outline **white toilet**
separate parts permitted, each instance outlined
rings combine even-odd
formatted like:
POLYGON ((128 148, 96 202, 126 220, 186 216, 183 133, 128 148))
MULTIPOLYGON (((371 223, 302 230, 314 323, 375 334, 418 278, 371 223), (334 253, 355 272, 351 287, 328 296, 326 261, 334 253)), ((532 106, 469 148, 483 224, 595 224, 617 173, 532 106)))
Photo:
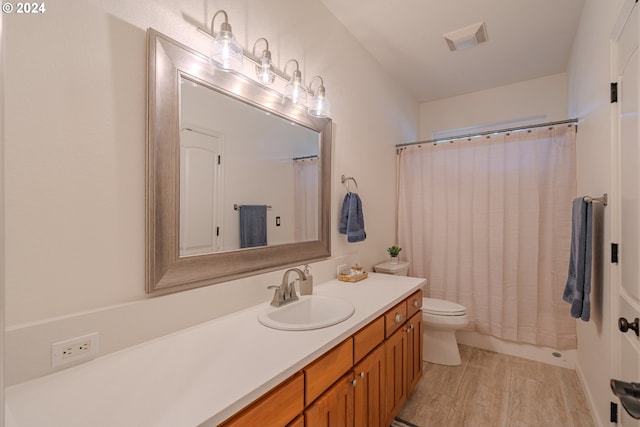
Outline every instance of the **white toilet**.
POLYGON ((461 364, 461 359, 455 333, 455 331, 464 327, 469 323, 469 320, 464 306, 456 303, 444 300, 424 297, 422 310, 423 324, 423 359, 429 362, 444 365, 448 365, 453 366, 461 364))
MULTIPOLYGON (((454 331, 465 327, 469 322, 465 306, 456 303, 444 300, 424 297, 422 310, 423 326, 423 359, 428 362, 453 366, 461 364, 461 359, 454 331)), ((400 262, 396 264, 385 262, 374 266, 375 272, 404 276, 408 275, 409 262, 400 262)))

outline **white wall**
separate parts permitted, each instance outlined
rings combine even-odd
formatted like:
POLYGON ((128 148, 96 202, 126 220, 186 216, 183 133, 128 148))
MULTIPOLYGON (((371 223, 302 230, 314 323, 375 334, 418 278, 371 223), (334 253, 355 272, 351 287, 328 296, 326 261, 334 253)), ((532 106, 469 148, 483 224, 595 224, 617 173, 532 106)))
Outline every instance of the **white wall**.
MULTIPOLYGON (((602 2, 597 0, 586 0, 568 69, 569 92, 568 105, 570 115, 580 117, 577 150, 577 173, 578 193, 599 195, 611 191, 610 142, 610 105, 609 100, 610 64, 610 35, 624 0, 602 2)), ((592 322, 577 322, 578 344, 578 369, 600 425, 608 424, 609 406, 612 396, 609 385, 611 356, 610 350, 611 326, 615 321, 610 310, 610 294, 609 265, 605 263, 603 289, 592 289, 592 322)), ((604 242, 605 259, 609 259, 610 218, 605 211, 604 242)))
POLYGON ((40 16, 4 16, 7 33, 5 72, 6 228, 6 298, 4 307, 7 318, 7 385, 49 372, 50 342, 99 331, 101 355, 270 299, 266 286, 279 280, 279 272, 151 299, 144 292, 144 241, 146 28, 152 27, 185 44, 206 53, 207 39, 195 30, 196 24, 207 28, 216 9, 227 9, 233 30, 242 45, 250 50, 257 37, 268 37, 276 64, 281 68, 289 58, 299 59, 306 81, 315 74, 323 75, 334 118, 332 229, 332 260, 316 263, 315 280, 329 279, 343 258, 351 255, 367 268, 385 257, 385 248, 395 242, 395 144, 417 139, 417 104, 362 48, 320 2, 309 0, 249 0, 191 1, 153 0, 137 1, 61 0, 40 16), (339 175, 356 176, 363 201, 367 241, 349 245, 336 228, 344 189, 339 175))
MULTIPOLYGON (((544 122, 567 119, 567 82, 565 73, 553 75, 521 82, 426 103, 420 105, 419 140, 426 140, 431 139, 434 132, 503 122, 538 116, 544 116, 544 122)), ((505 125, 496 128, 506 128, 511 126, 505 125)))

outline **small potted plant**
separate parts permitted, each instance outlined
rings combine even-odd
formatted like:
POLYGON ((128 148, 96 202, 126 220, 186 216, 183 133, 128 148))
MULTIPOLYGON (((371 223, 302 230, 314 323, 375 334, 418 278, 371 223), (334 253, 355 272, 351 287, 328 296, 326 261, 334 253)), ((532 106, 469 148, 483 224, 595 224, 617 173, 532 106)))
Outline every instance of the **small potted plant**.
POLYGON ((391 257, 391 263, 393 264, 397 264, 398 262, 398 258, 399 254, 402 249, 402 248, 395 245, 393 245, 387 249, 387 251, 391 257))

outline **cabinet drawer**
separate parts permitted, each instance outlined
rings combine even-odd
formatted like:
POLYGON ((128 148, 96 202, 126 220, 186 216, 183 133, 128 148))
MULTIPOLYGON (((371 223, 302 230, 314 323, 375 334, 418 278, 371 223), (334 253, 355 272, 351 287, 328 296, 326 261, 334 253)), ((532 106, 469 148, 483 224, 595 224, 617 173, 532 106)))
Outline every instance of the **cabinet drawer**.
POLYGON ((423 295, 422 290, 418 290, 407 299, 407 318, 411 318, 414 314, 421 310, 422 306, 422 301, 423 295))
POLYGON ((384 317, 379 317, 354 335, 354 363, 358 362, 384 340, 385 334, 384 317))
POLYGON ((402 302, 398 304, 384 314, 385 320, 385 336, 388 337, 404 323, 407 319, 407 303, 405 299, 402 302))
POLYGON ((235 427, 257 425, 268 427, 281 427, 287 424, 303 411, 304 407, 303 397, 304 387, 304 377, 301 371, 284 383, 280 385, 263 397, 258 400, 229 420, 221 425, 224 427, 235 427))
POLYGON ((350 337, 345 341, 337 346, 321 357, 304 368, 305 378, 305 406, 313 401, 353 366, 353 338, 350 337))

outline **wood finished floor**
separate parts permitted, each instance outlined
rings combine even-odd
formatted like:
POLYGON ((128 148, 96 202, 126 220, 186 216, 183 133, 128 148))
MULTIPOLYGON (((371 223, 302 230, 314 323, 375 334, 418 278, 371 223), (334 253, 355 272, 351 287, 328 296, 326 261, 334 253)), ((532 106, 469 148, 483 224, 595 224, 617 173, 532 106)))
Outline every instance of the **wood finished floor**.
POLYGON ((400 413, 398 417, 421 427, 591 427, 595 426, 589 411, 586 399, 575 371, 529 360, 466 346, 460 345, 462 365, 454 367, 438 365, 425 362, 423 376, 400 413))

